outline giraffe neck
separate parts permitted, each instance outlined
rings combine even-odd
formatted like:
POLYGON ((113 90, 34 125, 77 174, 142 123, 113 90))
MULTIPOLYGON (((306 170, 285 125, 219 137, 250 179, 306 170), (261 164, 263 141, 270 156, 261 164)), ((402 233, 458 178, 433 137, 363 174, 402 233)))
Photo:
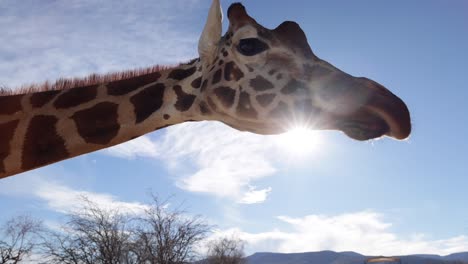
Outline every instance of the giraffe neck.
POLYGON ((63 90, 36 92, 18 95, 0 96, 0 178, 23 172, 66 159, 115 145, 135 138, 158 129, 187 121, 197 121, 207 114, 199 98, 202 82, 199 61, 195 60, 190 64, 181 65, 174 68, 110 82, 105 82, 63 90))

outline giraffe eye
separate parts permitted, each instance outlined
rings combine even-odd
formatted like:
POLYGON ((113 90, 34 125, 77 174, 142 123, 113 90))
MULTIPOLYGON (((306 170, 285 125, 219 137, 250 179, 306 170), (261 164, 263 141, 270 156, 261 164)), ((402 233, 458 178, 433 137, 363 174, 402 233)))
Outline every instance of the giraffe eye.
POLYGON ((238 46, 238 50, 242 55, 249 56, 253 56, 262 52, 268 49, 269 47, 267 44, 260 40, 256 38, 247 38, 245 39, 241 39, 238 46))

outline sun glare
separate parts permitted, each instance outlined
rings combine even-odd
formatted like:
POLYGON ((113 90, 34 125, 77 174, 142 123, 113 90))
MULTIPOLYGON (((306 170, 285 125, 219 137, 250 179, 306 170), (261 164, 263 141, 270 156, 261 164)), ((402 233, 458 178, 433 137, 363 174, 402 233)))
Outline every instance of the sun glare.
POLYGON ((321 138, 319 133, 313 130, 303 127, 295 127, 287 132, 278 136, 278 144, 284 149, 291 155, 298 156, 304 156, 312 154, 317 151, 322 142, 321 143, 321 138))

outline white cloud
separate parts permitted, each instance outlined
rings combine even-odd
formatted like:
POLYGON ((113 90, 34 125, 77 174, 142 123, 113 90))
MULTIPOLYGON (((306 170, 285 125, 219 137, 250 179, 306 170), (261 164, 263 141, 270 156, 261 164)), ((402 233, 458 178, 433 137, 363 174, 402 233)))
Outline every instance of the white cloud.
MULTIPOLYGON (((276 162, 288 160, 290 155, 295 156, 299 153, 293 152, 304 148, 311 153, 300 152, 302 157, 309 157, 317 148, 319 135, 308 133, 298 141, 296 133, 277 136, 262 136, 244 132, 240 132, 218 122, 199 122, 181 124, 165 129, 164 134, 152 142, 149 137, 145 136, 133 141, 103 151, 103 153, 123 158, 150 157, 161 159, 169 168, 176 177, 176 185, 184 190, 212 195, 219 197, 229 198, 243 204, 263 203, 273 189, 269 187, 260 188, 255 185, 256 181, 273 175, 277 171, 276 162), (314 140, 313 145, 307 143, 311 136, 314 140)), ((299 157, 294 160, 301 160, 299 157)))
POLYGON ((35 196, 44 201, 51 210, 64 213, 69 213, 75 210, 80 210, 83 205, 83 201, 82 198, 84 197, 95 204, 100 208, 106 210, 117 210, 122 213, 139 214, 143 212, 147 207, 146 205, 136 202, 124 202, 120 201, 115 197, 111 195, 86 191, 75 190, 66 186, 55 183, 43 183, 37 187, 33 194, 35 196))
POLYGON ((260 203, 265 201, 268 195, 271 191, 272 189, 271 187, 264 189, 258 190, 253 187, 251 187, 249 191, 244 194, 244 196, 240 201, 240 203, 249 204, 260 203))
POLYGON ((20 175, 4 179, 0 185, 0 195, 12 197, 31 198, 39 199, 40 201, 45 203, 48 209, 62 213, 67 213, 80 209, 83 204, 82 198, 85 197, 90 201, 94 203, 101 208, 111 210, 116 209, 124 213, 140 214, 148 206, 138 202, 125 202, 121 201, 116 197, 112 195, 103 193, 99 193, 83 190, 78 190, 59 183, 51 179, 51 177, 46 177, 39 175, 35 172, 30 172, 20 175))
POLYGON ((138 138, 116 146, 109 148, 103 150, 102 152, 109 155, 122 158, 129 159, 134 159, 137 157, 157 157, 157 148, 155 144, 151 140, 148 136, 143 136, 138 138))
POLYGON ((259 233, 247 233, 238 228, 220 231, 214 236, 236 236, 246 241, 250 252, 268 251, 289 253, 327 250, 342 251, 354 251, 368 255, 395 255, 418 254, 436 254, 445 255, 456 252, 468 251, 468 236, 459 236, 442 239, 432 239, 424 234, 411 234, 407 236, 402 236, 391 231, 392 224, 383 220, 383 215, 371 211, 343 214, 334 216, 320 215, 310 215, 298 218, 283 216, 276 218, 286 224, 293 231, 284 231, 277 229, 271 231, 259 233))
POLYGON ((168 128, 164 136, 156 142, 160 153, 165 153, 161 157, 177 175, 182 174, 186 175, 178 178, 177 185, 182 189, 193 192, 205 193, 217 196, 230 198, 242 203, 259 203, 265 200, 271 188, 256 190, 255 181, 269 176, 277 171, 272 162, 271 153, 275 147, 270 137, 259 136, 248 133, 239 132, 219 123, 211 122, 201 122, 180 125, 168 128), (193 167, 187 173, 188 162, 192 163, 193 167))
POLYGON ((45 1, 40 2, 26 0, 3 3, 0 18, 0 34, 4 40, 0 48, 0 72, 0 85, 12 87, 30 83, 56 79, 60 77, 73 77, 84 76, 93 72, 102 73, 152 65, 157 63, 164 65, 187 61, 196 56, 199 26, 193 21, 204 22, 194 15, 206 5, 198 5, 199 0, 178 0, 138 1, 138 5, 132 0, 114 1, 45 1))

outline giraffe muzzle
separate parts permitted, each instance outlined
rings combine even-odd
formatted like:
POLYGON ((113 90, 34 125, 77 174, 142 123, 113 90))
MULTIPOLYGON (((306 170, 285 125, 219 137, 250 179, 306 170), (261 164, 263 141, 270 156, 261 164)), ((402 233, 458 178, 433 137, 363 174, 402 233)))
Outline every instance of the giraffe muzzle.
POLYGON ((401 140, 408 138, 411 132, 411 120, 408 108, 404 102, 397 96, 378 83, 368 79, 362 78, 372 90, 370 98, 366 106, 371 112, 385 121, 389 128, 389 130, 385 135, 401 140))
POLYGON ((411 132, 411 123, 409 110, 406 105, 402 100, 380 84, 367 78, 361 78, 349 77, 354 79, 351 92, 353 93, 348 95, 343 98, 346 100, 348 113, 340 113, 336 124, 338 129, 342 131, 350 137, 357 140, 367 140, 381 137, 385 135, 400 140, 408 138, 411 132), (355 106, 351 110, 349 106, 355 106))

